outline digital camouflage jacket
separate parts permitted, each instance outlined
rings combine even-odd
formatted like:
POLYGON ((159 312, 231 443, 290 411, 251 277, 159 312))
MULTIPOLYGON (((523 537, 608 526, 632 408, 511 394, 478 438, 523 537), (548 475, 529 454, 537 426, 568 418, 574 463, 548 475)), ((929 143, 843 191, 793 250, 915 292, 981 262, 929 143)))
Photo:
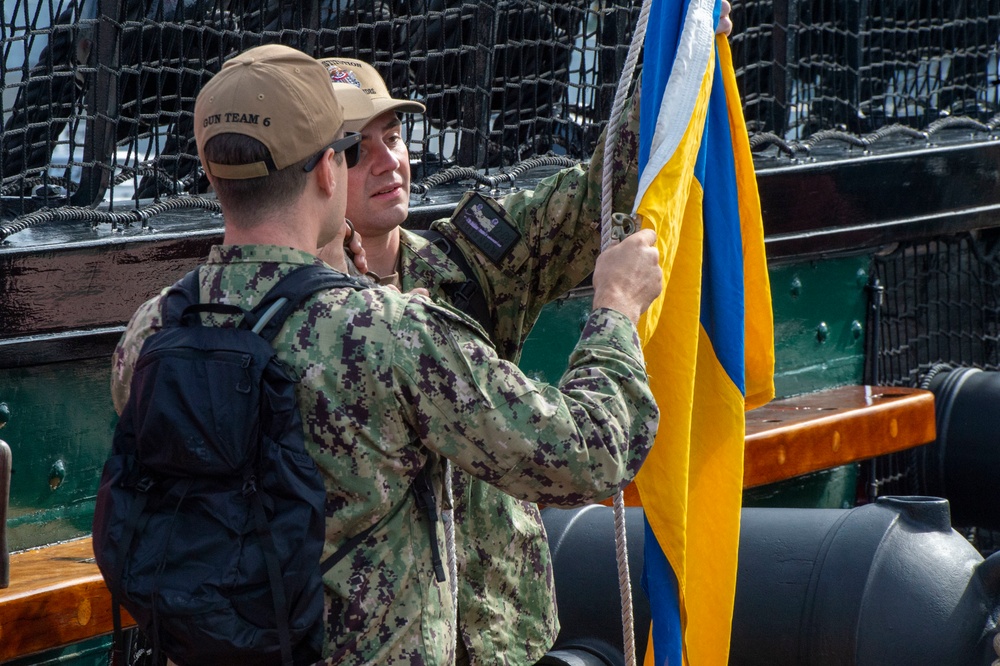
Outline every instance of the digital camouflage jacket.
MULTIPOLYGON (((327 536, 324 557, 373 524, 375 529, 325 576, 328 664, 452 664, 456 640, 449 584, 435 579, 426 514, 417 508, 411 484, 429 456, 444 456, 465 472, 523 500, 565 506, 606 498, 635 475, 654 437, 659 413, 648 387, 635 327, 622 314, 604 308, 590 315, 560 387, 534 383, 509 362, 501 359, 470 320, 424 298, 373 287, 365 290, 334 289, 316 294, 291 316, 274 341, 279 357, 301 376, 298 392, 307 446, 323 474, 327 490, 327 536)), ((201 299, 252 307, 280 278, 299 265, 320 261, 312 255, 288 248, 249 245, 214 247, 201 274, 201 299)), ((160 295, 141 306, 131 320, 113 357, 112 392, 117 410, 127 401, 132 368, 144 340, 161 326, 160 295)), ((439 497, 443 481, 438 467, 432 478, 439 497)))
MULTIPOLYGON (((541 181, 534 191, 517 192, 502 199, 506 216, 488 214, 479 198, 468 194, 451 219, 436 222, 433 226, 458 247, 479 278, 494 325, 489 334, 501 358, 517 363, 524 342, 543 306, 577 286, 592 273, 600 247, 601 182, 604 153, 603 133, 590 163, 563 170, 541 181)), ((456 470, 454 481, 457 562, 459 573, 459 627, 473 666, 524 666, 538 661, 553 644, 559 629, 554 593, 550 555, 537 505, 513 498, 456 470)), ((403 230, 401 237, 400 278, 403 291, 426 286, 435 300, 449 302, 448 287, 467 280, 459 266, 425 239, 403 230)), ((621 120, 612 163, 613 211, 631 213, 638 184, 638 96, 621 120)))

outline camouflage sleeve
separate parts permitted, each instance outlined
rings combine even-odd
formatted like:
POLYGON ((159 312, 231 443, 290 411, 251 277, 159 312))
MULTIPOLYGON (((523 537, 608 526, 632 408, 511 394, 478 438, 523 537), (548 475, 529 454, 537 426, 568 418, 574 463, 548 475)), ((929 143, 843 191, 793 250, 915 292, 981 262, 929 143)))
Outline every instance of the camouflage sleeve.
MULTIPOLYGON (((530 263, 522 269, 528 277, 528 293, 540 299, 528 305, 530 317, 538 312, 545 304, 581 283, 593 270, 597 255, 600 251, 601 197, 605 149, 605 132, 601 134, 590 162, 563 170, 539 183, 535 190, 520 192, 507 196, 503 203, 513 219, 517 221, 529 246, 530 263)), ((612 176, 611 190, 614 197, 612 211, 631 213, 638 185, 638 93, 628 103, 618 126, 618 137, 611 162, 612 176)))
POLYGON ((564 507, 607 498, 635 476, 653 440, 658 422, 658 410, 650 392, 635 328, 627 318, 614 310, 600 309, 591 314, 558 387, 530 381, 514 364, 500 359, 465 319, 421 299, 411 302, 397 332, 397 351, 393 365, 405 418, 416 431, 424 445, 448 458, 464 470, 518 498, 564 507))
POLYGON ((112 356, 111 394, 116 412, 120 415, 129 397, 134 364, 146 339, 160 328, 162 320, 159 307, 160 297, 156 296, 140 306, 130 320, 112 356))

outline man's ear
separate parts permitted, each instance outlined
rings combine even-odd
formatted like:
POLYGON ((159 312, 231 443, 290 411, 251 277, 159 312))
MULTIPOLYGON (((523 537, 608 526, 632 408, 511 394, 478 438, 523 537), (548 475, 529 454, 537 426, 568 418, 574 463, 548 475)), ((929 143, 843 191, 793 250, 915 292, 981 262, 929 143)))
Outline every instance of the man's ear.
POLYGON ((336 171, 334 167, 335 154, 331 157, 333 150, 328 148, 313 171, 316 175, 317 179, 317 184, 321 191, 329 197, 332 197, 338 184, 336 171))

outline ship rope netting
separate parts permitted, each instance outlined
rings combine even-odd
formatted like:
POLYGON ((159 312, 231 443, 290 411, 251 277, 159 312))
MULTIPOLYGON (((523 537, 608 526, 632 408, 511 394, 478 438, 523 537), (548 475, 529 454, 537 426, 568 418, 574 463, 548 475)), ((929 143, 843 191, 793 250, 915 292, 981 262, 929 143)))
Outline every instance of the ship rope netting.
POLYGON ((889 253, 876 256, 874 262, 875 274, 884 287, 884 294, 879 310, 879 334, 881 342, 877 357, 880 384, 916 387, 936 365, 972 366, 990 370, 1000 369, 1000 232, 991 228, 969 233, 901 246, 889 253))
MULTIPOLYGON (((986 370, 1000 370, 1000 229, 983 229, 977 231, 900 245, 873 258, 872 274, 882 288, 871 310, 874 321, 870 322, 877 331, 877 342, 873 351, 873 383, 891 386, 927 387, 934 374, 944 369, 970 367, 986 370)), ((864 478, 869 499, 879 495, 933 495, 925 478, 926 466, 922 450, 918 448, 878 457, 866 464, 864 478)), ((984 555, 1000 548, 1000 533, 973 525, 957 526, 984 555)))
MULTIPOLYGON (((639 12, 639 2, 556 0, 5 0, 0 30, 3 111, 0 132, 0 240, 39 221, 70 218, 80 208, 97 209, 87 219, 92 224, 144 224, 161 201, 194 197, 186 206, 202 207, 207 183, 199 170, 192 130, 193 102, 202 84, 233 54, 260 43, 283 42, 317 56, 357 56, 376 65, 396 95, 426 102, 427 114, 405 118, 416 192, 459 180, 481 185, 507 183, 535 164, 565 164, 589 158, 608 119, 639 12)), ((1000 123, 997 84, 1000 0, 788 1, 733 0, 733 51, 751 142, 756 155, 795 159, 814 154, 818 144, 846 151, 892 138, 926 142, 949 129, 959 128, 973 140, 989 140, 1000 123)))

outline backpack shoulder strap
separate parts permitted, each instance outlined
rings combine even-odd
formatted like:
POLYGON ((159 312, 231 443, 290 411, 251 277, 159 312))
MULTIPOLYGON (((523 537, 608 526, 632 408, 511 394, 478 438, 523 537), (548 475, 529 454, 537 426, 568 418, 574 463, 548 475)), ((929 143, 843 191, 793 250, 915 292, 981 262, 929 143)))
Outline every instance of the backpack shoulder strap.
MULTIPOLYGON (((444 582, 445 576, 440 554, 436 531, 436 523, 439 519, 436 501, 433 491, 431 477, 432 468, 436 459, 435 456, 429 455, 420 471, 414 479, 410 488, 415 495, 418 508, 426 510, 430 519, 428 526, 431 541, 432 553, 432 561, 438 582, 444 582)), ((321 561, 320 570, 323 576, 370 535, 377 528, 382 525, 385 520, 393 512, 389 512, 382 519, 366 528, 352 537, 327 558, 321 561)))
POLYGON ((166 294, 162 305, 163 311, 164 326, 179 326, 185 311, 189 306, 199 303, 200 297, 199 268, 195 268, 169 288, 166 294))
POLYGON ((247 318, 252 324, 253 330, 270 342, 281 328, 289 315, 314 293, 321 290, 340 287, 347 287, 359 290, 367 288, 366 283, 317 263, 298 268, 280 280, 254 309, 249 314, 247 318))
POLYGON ((491 335, 493 331, 493 322, 483 289, 466 258, 455 244, 434 228, 425 230, 409 230, 413 233, 424 238, 436 246, 447 255, 449 259, 455 263, 466 277, 466 281, 460 285, 452 285, 444 289, 455 307, 461 311, 471 316, 491 335))

